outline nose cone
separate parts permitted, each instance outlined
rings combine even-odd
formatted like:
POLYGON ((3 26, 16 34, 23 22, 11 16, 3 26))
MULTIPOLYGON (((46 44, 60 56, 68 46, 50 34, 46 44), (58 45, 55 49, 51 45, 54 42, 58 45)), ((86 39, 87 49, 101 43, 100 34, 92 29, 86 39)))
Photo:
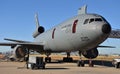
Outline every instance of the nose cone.
POLYGON ((106 34, 109 34, 111 31, 111 26, 108 24, 104 24, 102 27, 102 32, 106 34))

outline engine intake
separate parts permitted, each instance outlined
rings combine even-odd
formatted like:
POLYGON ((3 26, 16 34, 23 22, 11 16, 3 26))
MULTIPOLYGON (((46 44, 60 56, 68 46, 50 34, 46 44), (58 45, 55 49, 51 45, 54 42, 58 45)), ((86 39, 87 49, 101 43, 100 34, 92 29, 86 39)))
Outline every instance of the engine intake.
POLYGON ((38 31, 39 33, 43 33, 45 31, 44 27, 40 26, 38 29, 38 31))
POLYGON ((16 58, 24 58, 27 53, 27 49, 22 46, 16 46, 14 49, 13 54, 14 54, 16 58))
POLYGON ((98 56, 98 52, 97 48, 93 48, 95 49, 92 49, 82 52, 82 55, 85 57, 89 59, 93 59, 97 57, 98 56))
POLYGON ((44 27, 40 26, 39 26, 33 34, 33 37, 36 38, 37 36, 45 31, 44 27))

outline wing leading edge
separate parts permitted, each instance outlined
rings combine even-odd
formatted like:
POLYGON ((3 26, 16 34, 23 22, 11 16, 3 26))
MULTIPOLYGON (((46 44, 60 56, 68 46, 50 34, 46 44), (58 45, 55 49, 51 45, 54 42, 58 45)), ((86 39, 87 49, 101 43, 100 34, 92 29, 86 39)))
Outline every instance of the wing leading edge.
POLYGON ((120 29, 116 29, 118 30, 112 30, 109 36, 109 38, 120 38, 120 29))
POLYGON ((22 41, 22 43, 18 42, 12 43, 13 42, 9 42, 5 43, 0 43, 0 46, 13 46, 20 45, 25 47, 29 49, 43 49, 44 45, 42 43, 32 42, 27 42, 23 43, 22 41))
POLYGON ((29 41, 17 40, 14 39, 4 38, 4 40, 15 42, 24 43, 28 43, 29 41))

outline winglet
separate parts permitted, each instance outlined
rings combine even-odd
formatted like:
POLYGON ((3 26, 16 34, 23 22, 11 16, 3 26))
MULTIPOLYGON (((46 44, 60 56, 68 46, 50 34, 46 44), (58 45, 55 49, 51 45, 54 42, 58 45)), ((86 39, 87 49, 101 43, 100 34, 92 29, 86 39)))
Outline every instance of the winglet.
POLYGON ((87 5, 82 6, 84 7, 79 8, 78 12, 78 16, 80 14, 86 14, 87 12, 87 5))

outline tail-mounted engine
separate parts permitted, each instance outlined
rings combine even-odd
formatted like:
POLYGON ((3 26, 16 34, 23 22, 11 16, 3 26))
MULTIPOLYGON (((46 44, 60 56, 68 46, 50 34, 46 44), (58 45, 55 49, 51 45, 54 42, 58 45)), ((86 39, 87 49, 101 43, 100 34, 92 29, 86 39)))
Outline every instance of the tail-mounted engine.
POLYGON ((40 26, 39 26, 35 32, 33 33, 33 37, 36 38, 37 36, 45 31, 44 27, 40 26))
POLYGON ((97 57, 98 56, 98 52, 97 48, 93 48, 95 49, 92 49, 82 52, 82 55, 85 57, 89 59, 93 59, 97 57))
POLYGON ((45 31, 44 27, 43 27, 39 25, 38 16, 39 15, 35 14, 36 25, 36 29, 34 33, 33 32, 33 37, 36 38, 37 36, 45 31))

